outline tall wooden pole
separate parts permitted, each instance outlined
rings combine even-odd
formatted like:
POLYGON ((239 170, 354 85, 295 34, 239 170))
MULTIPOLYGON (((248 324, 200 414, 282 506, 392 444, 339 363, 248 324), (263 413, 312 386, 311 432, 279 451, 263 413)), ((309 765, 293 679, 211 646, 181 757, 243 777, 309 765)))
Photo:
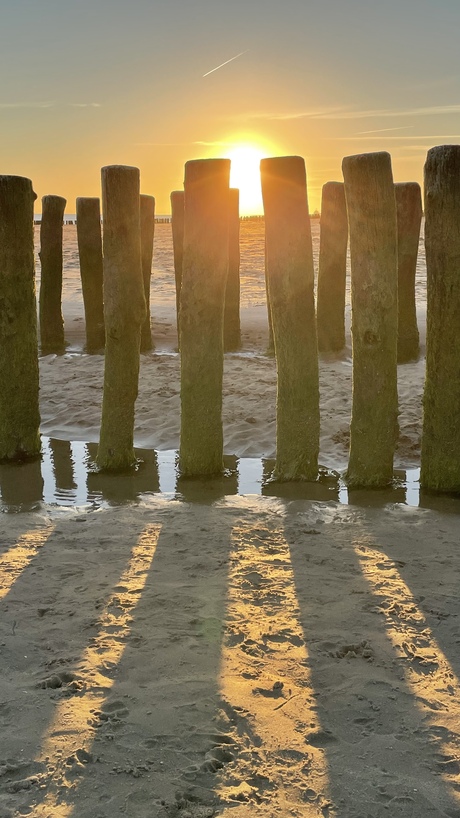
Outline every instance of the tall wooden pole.
POLYGON ((63 197, 52 195, 42 197, 42 216, 40 228, 40 251, 41 275, 39 307, 41 350, 43 354, 55 353, 60 354, 65 350, 64 325, 62 314, 63 233, 63 219, 66 201, 63 197))
POLYGON ((394 449, 398 433, 397 360, 397 330, 398 314, 397 291, 397 230, 395 197, 390 155, 386 151, 346 157, 342 160, 350 233, 352 316, 353 386, 350 448, 347 480, 350 487, 382 486, 392 482, 394 449))
POLYGON ((141 352, 146 352, 155 348, 152 340, 150 306, 150 290, 152 267, 155 221, 155 201, 154 196, 140 195, 140 219, 141 241, 142 270, 147 314, 141 330, 141 352))
POLYGON ((223 360, 223 319, 228 260, 228 228, 230 160, 221 159, 187 161, 185 168, 185 211, 182 280, 180 300, 181 396, 181 432, 179 466, 183 476, 207 475, 222 472, 223 464, 222 396, 223 360))
POLYGON ((182 277, 183 255, 184 231, 184 191, 173 191, 170 195, 171 206, 173 247, 176 294, 176 315, 178 339, 180 344, 180 329, 179 325, 180 309, 180 297, 182 277))
POLYGON ((348 222, 344 186, 342 182, 328 182, 323 186, 322 193, 317 304, 317 318, 318 346, 320 353, 340 352, 345 347, 345 301, 348 230, 348 222))
POLYGON ((311 231, 307 197, 305 163, 301 157, 289 156, 261 160, 262 191, 265 215, 266 245, 266 267, 277 370, 277 443, 275 475, 280 480, 316 480, 318 469, 319 433, 320 424, 317 344, 314 299, 314 276, 311 231))
POLYGON ((134 422, 134 406, 138 391, 139 360, 141 328, 146 314, 141 258, 140 221, 140 177, 138 168, 114 165, 102 168, 103 245, 104 269, 104 312, 106 331, 106 344, 103 399, 100 438, 97 457, 97 466, 103 470, 115 470, 130 467, 135 463, 133 444, 134 422))
POLYGON ((419 184, 414 182, 395 183, 398 233, 398 363, 404 363, 418 358, 420 350, 416 311, 415 288, 415 280, 422 214, 422 207, 421 190, 419 184))
POLYGON ((427 275, 427 309, 426 376, 423 402, 424 410, 421 457, 421 486, 426 489, 445 492, 460 492, 460 427, 459 418, 460 396, 460 164, 460 145, 446 145, 429 149, 425 166, 425 191, 424 198, 425 220, 425 240, 427 275))
POLYGON ((34 268, 33 204, 36 197, 29 179, 20 176, 0 176, 0 406, 0 461, 17 460, 38 456, 41 449, 40 437, 38 347, 34 268))
POLYGON ((224 352, 234 351, 240 348, 241 344, 240 311, 240 231, 239 208, 239 190, 231 188, 229 194, 229 235, 228 258, 228 272, 225 299, 224 326, 224 352))
POLYGON ((86 351, 92 353, 103 350, 105 343, 105 333, 103 303, 103 269, 100 200, 96 197, 78 197, 76 201, 77 235, 80 264, 80 271, 85 314, 86 340, 86 351))

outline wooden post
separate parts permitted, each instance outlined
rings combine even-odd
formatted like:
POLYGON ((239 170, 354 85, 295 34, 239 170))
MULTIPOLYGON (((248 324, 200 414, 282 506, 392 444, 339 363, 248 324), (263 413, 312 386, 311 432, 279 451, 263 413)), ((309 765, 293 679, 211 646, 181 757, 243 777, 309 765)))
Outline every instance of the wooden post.
POLYGON ((152 267, 154 235, 155 223, 155 201, 154 197, 145 195, 140 195, 140 220, 141 242, 142 271, 147 314, 141 330, 141 352, 146 352, 155 348, 152 340, 150 308, 150 290, 152 267))
POLYGON ((422 213, 421 189, 417 182, 395 183, 398 235, 398 364, 418 359, 420 350, 416 311, 415 290, 415 279, 422 213))
POLYGON ((41 448, 39 429, 39 384, 37 322, 34 271, 34 249, 33 204, 36 197, 30 180, 22 177, 2 175, 0 179, 0 408, 0 461, 17 460, 39 456, 41 448))
POLYGON ((328 182, 323 186, 322 193, 317 304, 317 316, 318 348, 321 353, 339 352, 345 347, 345 299, 348 232, 348 222, 344 186, 342 182, 328 182))
POLYGON ((320 422, 317 345, 314 298, 314 274, 311 229, 308 208, 305 163, 301 157, 289 156, 261 160, 262 193, 265 215, 266 245, 266 267, 277 370, 277 446, 274 476, 282 480, 316 480, 318 471, 319 431, 320 422))
POLYGON ((92 353, 103 350, 105 343, 105 333, 103 303, 103 267, 101 225, 100 200, 96 197, 79 197, 76 201, 77 235, 85 316, 86 342, 86 351, 92 353))
POLYGON ((421 457, 421 485, 424 489, 460 493, 460 427, 459 418, 460 396, 460 266, 460 145, 443 145, 428 151, 424 174, 425 180, 424 208, 425 212, 425 238, 427 277, 427 309, 426 376, 423 402, 424 410, 421 457))
POLYGON ((229 237, 228 260, 228 272, 225 299, 224 324, 224 352, 234 351, 240 348, 241 344, 240 313, 240 231, 239 208, 239 189, 231 188, 229 194, 229 237))
POLYGON ((61 304, 62 300, 63 244, 63 219, 66 201, 63 197, 52 195, 42 197, 42 216, 40 228, 40 250, 41 276, 39 306, 41 352, 44 354, 54 353, 61 354, 65 351, 64 326, 61 304))
POLYGON ((268 327, 268 343, 266 351, 266 355, 273 358, 275 353, 274 344, 273 329, 271 309, 269 290, 268 284, 267 263, 267 259, 266 248, 265 246, 264 263, 265 286, 266 296, 267 311, 268 327))
POLYGON ((182 277, 183 255, 184 229, 184 191, 174 191, 170 193, 171 209, 171 215, 173 246, 176 295, 176 315, 178 339, 178 344, 180 344, 180 329, 179 325, 180 307, 180 297, 182 277))
POLYGON ((96 463, 101 470, 115 470, 131 467, 135 462, 133 443, 134 421, 134 406, 138 391, 139 360, 141 327, 145 319, 146 310, 142 275, 140 229, 140 176, 138 168, 114 165, 102 168, 103 245, 104 269, 104 312, 106 331, 106 343, 104 385, 100 439, 96 463))
POLYGON ((398 430, 397 363, 397 230, 395 197, 390 155, 386 151, 346 157, 342 160, 350 233, 352 317, 353 383, 352 412, 350 432, 350 451, 347 478, 349 487, 383 486, 391 483, 393 476, 393 459, 398 430))
POLYGON ((181 397, 181 432, 179 465, 182 476, 210 475, 223 471, 222 390, 223 366, 223 319, 228 260, 228 229, 230 160, 220 159, 187 161, 185 168, 185 200, 183 261, 180 303, 181 397))

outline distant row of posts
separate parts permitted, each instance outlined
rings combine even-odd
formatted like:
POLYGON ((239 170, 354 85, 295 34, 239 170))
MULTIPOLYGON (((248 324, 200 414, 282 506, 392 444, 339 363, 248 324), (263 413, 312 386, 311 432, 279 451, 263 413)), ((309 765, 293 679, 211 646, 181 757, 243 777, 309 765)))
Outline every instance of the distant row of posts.
MULTIPOLYGON (((315 317, 313 257, 304 160, 295 156, 261 160, 261 178, 265 215, 267 292, 278 378, 276 479, 283 480, 313 480, 317 479, 320 423, 317 352, 338 352, 344 347, 345 277, 348 232, 350 239, 352 320, 353 389, 348 482, 351 487, 382 486, 392 482, 394 450, 398 435, 397 363, 414 359, 420 354, 415 305, 415 273, 422 212, 420 187, 414 183, 393 185, 390 155, 383 152, 346 157, 343 161, 344 183, 328 183, 323 190, 317 312, 315 317)), ((223 467, 222 401, 223 352, 240 346, 239 303, 239 235, 238 192, 229 188, 230 160, 194 160, 186 164, 184 189, 171 195, 179 341, 181 353, 181 415, 180 468, 184 477, 220 473, 223 467)), ((107 471, 133 466, 134 403, 138 392, 139 352, 152 348, 148 304, 154 228, 154 198, 140 195, 139 169, 113 165, 102 170, 103 239, 98 199, 77 200, 77 229, 87 326, 87 351, 105 348, 104 390, 98 466, 107 471)), ((460 313, 459 242, 456 226, 460 213, 460 145, 430 149, 425 167, 425 236, 427 271, 427 364, 424 403, 421 482, 425 489, 460 492, 460 338, 457 325, 460 313)), ((0 461, 34 457, 39 454, 38 373, 33 248, 33 192, 30 180, 20 177, 0 176, 0 461)), ((43 201, 40 254, 42 270, 39 310, 42 348, 64 347, 61 307, 63 198, 48 195, 43 201)))

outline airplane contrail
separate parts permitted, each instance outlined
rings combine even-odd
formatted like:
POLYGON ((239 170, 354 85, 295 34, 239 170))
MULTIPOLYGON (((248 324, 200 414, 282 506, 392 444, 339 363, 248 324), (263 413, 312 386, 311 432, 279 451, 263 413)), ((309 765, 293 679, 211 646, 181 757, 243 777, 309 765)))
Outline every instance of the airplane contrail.
POLYGON ((229 63, 235 60, 246 53, 248 52, 246 51, 242 52, 241 52, 233 57, 214 68, 209 71, 203 75, 202 74, 203 78, 214 72, 218 70, 229 63))

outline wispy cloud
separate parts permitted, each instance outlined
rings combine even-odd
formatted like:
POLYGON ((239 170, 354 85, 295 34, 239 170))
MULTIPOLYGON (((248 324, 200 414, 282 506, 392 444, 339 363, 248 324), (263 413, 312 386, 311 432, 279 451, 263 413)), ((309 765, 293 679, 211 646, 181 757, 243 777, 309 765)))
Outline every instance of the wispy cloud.
POLYGON ((329 137, 327 138, 333 141, 393 141, 416 140, 426 141, 430 142, 451 139, 460 140, 460 133, 456 134, 416 135, 412 134, 409 136, 404 135, 394 136, 359 136, 353 135, 349 136, 329 137))
POLYGON ((0 102, 0 110, 15 109, 47 109, 59 107, 91 108, 97 108, 101 107, 101 103, 95 102, 62 103, 54 101, 46 101, 30 102, 24 101, 26 102, 0 102))
POLYGON ((203 79, 204 78, 208 76, 226 65, 227 65, 245 54, 248 51, 244 51, 237 54, 231 58, 220 64, 214 68, 202 75, 203 79))
POLYGON ((371 130, 367 131, 359 132, 355 135, 363 135, 380 133, 410 129, 415 126, 411 125, 409 126, 403 126, 388 128, 371 130))
POLYGON ((245 118, 256 119, 281 120, 309 119, 316 120, 356 120, 370 118, 386 118, 420 116, 432 116, 460 114, 460 104, 451 104, 453 105, 434 106, 400 109, 376 109, 354 110, 350 108, 336 108, 291 112, 264 112, 245 115, 245 118))
POLYGON ((0 102, 0 109, 21 109, 25 108, 40 109, 51 108, 55 106, 57 102, 51 101, 45 101, 41 102, 0 102))

